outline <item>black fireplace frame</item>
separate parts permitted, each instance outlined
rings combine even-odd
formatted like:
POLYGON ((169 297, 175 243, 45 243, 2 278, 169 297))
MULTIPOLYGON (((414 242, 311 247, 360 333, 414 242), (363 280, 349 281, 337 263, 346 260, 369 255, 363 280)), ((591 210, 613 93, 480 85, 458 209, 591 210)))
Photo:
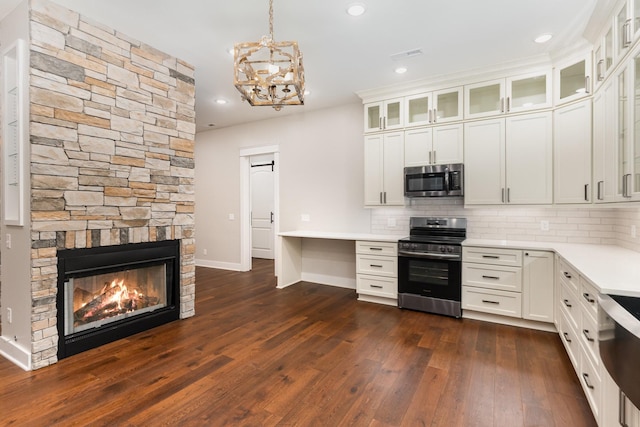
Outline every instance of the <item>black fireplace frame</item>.
POLYGON ((79 353, 179 319, 180 311, 180 240, 167 240, 156 242, 139 243, 91 248, 57 250, 58 264, 57 322, 58 335, 58 360, 79 353), (167 265, 167 305, 156 310, 119 320, 91 329, 65 336, 64 301, 65 281, 73 277, 85 277, 90 275, 116 272, 131 268, 138 268, 160 264, 167 265))

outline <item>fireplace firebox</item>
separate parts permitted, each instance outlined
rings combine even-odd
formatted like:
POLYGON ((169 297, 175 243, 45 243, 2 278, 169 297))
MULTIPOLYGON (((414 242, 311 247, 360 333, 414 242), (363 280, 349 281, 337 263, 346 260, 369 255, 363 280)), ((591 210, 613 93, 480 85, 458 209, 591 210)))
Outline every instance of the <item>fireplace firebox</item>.
POLYGON ((179 240, 164 241, 92 248, 58 250, 58 264, 57 324, 59 337, 58 348, 58 360, 84 351, 178 319, 179 314, 180 256, 179 240))

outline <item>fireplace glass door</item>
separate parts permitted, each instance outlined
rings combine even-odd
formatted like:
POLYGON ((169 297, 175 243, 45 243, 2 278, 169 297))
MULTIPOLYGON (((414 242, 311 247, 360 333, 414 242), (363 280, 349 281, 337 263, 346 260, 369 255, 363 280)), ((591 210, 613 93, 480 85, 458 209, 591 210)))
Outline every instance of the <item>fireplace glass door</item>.
POLYGON ((133 316, 153 311, 167 306, 167 264, 161 264, 81 277, 72 277, 65 281, 65 335, 69 335, 89 329, 95 328, 133 316))

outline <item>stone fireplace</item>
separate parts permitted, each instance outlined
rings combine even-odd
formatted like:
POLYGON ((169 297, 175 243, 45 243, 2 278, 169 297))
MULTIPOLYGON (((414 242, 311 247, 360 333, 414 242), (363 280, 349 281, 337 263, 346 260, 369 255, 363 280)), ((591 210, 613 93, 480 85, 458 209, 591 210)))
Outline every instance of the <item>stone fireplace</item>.
POLYGON ((180 247, 177 240, 92 248, 58 250, 58 287, 57 294, 58 360, 118 339, 179 319, 180 247))
POLYGON ((29 136, 25 180, 28 184, 24 227, 4 226, 3 232, 13 235, 14 249, 2 252, 3 276, 2 298, 28 292, 28 305, 22 306, 23 297, 13 299, 13 325, 3 319, 2 334, 4 348, 18 349, 29 361, 19 363, 28 369, 39 369, 75 352, 73 341, 103 323, 119 324, 131 319, 124 309, 115 319, 97 318, 87 308, 85 325, 60 325, 65 303, 58 285, 71 281, 82 303, 67 298, 66 304, 109 305, 104 300, 111 290, 102 289, 106 281, 121 280, 111 276, 113 267, 99 267, 95 279, 88 279, 75 263, 76 254, 118 252, 122 248, 175 245, 175 262, 128 276, 127 280, 148 277, 174 279, 175 288, 150 291, 146 284, 135 284, 147 300, 127 301, 130 306, 149 305, 141 317, 187 318, 194 315, 195 278, 194 193, 195 85, 193 66, 47 0, 28 0, 28 52, 29 136), (30 263, 23 275, 5 280, 6 265, 25 259, 19 252, 23 237, 30 263), (23 336, 18 321, 25 311, 30 322, 30 336, 23 336), (71 272, 58 273, 59 262, 71 265, 71 272))

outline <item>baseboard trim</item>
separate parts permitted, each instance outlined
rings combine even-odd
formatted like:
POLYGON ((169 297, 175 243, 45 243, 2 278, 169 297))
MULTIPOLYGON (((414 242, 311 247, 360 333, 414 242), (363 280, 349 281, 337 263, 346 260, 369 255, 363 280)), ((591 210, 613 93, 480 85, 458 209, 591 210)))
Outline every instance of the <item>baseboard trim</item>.
POLYGON ((310 282, 331 286, 350 289, 356 289, 356 282, 355 278, 350 278, 331 276, 313 273, 307 273, 303 272, 301 276, 301 281, 305 281, 310 282))
POLYGON ((24 349, 18 346, 11 340, 5 337, 0 337, 0 355, 4 357, 21 368, 26 371, 32 371, 31 362, 31 355, 24 349))
POLYGON ((215 261, 196 259, 195 262, 196 266, 203 267, 213 268, 226 270, 237 271, 243 271, 240 263, 232 263, 215 261))
POLYGON ((468 319, 476 320, 513 326, 549 332, 558 333, 553 323, 540 322, 523 319, 497 315, 469 310, 463 309, 462 317, 468 319))

